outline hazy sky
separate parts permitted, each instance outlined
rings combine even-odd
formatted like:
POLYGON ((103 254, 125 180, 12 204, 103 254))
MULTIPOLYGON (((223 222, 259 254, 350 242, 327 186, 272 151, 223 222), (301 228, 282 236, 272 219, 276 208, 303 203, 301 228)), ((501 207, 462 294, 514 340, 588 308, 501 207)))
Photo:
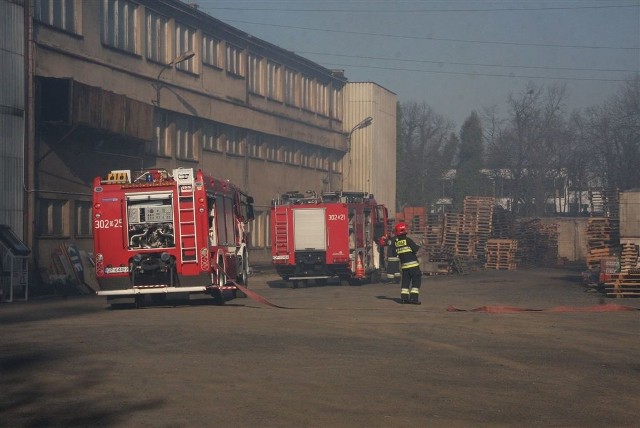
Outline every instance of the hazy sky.
POLYGON ((640 71, 640 0, 593 1, 589 0, 521 1, 415 0, 194 0, 203 11, 245 32, 332 69, 344 69, 348 80, 374 82, 396 93, 400 102, 426 102, 437 112, 452 119, 458 128, 473 109, 479 111, 486 106, 497 105, 499 113, 504 115, 509 94, 521 94, 529 81, 539 84, 566 83, 569 91, 568 107, 572 109, 600 104, 618 89, 622 82, 640 71))

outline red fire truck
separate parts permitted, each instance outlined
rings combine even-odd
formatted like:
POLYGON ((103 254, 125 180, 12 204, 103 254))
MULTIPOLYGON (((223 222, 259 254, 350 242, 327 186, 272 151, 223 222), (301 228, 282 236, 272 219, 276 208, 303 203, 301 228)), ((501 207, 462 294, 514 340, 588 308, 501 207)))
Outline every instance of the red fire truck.
POLYGON ((93 220, 94 248, 99 295, 106 296, 112 304, 132 302, 138 305, 144 303, 146 295, 151 300, 161 300, 169 298, 187 298, 195 294, 209 294, 219 303, 224 303, 223 290, 235 296, 237 289, 230 280, 239 284, 247 285, 249 266, 245 227, 247 222, 253 219, 253 199, 227 180, 220 180, 189 168, 178 168, 169 173, 163 169, 152 169, 140 171, 122 170, 112 171, 105 177, 96 177, 93 182, 93 220))
POLYGON ((325 192, 319 195, 313 192, 302 193, 295 191, 277 195, 272 201, 271 216, 272 262, 280 276, 286 281, 292 281, 292 288, 297 288, 299 281, 314 280, 323 285, 329 278, 336 277, 351 284, 378 280, 383 263, 379 238, 387 235, 387 209, 382 205, 377 204, 372 194, 361 192, 325 192))

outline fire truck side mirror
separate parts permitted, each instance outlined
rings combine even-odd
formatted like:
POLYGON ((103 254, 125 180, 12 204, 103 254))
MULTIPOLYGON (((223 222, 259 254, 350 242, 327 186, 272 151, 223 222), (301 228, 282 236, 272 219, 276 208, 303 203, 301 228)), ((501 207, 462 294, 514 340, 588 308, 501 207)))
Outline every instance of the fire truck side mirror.
POLYGON ((247 206, 247 221, 250 221, 254 219, 254 209, 252 203, 252 199, 254 198, 250 198, 251 200, 249 204, 247 206))

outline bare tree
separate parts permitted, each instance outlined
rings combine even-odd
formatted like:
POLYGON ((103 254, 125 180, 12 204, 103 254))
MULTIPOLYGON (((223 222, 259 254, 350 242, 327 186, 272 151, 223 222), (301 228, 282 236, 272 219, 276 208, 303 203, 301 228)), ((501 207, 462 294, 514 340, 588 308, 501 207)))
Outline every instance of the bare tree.
POLYGON ((445 159, 451 154, 450 136, 453 126, 449 120, 434 112, 432 108, 424 103, 409 102, 400 105, 398 109, 397 170, 397 198, 399 207, 408 206, 426 206, 439 196, 442 172, 451 167, 451 159, 445 159))
POLYGON ((586 110, 581 119, 583 131, 582 135, 591 152, 593 160, 592 167, 595 177, 608 189, 628 189, 640 187, 640 132, 640 75, 637 75, 621 86, 616 94, 600 106, 595 106, 586 110))
POLYGON ((565 101, 567 96, 566 87, 553 85, 546 88, 529 82, 522 94, 509 96, 509 116, 504 128, 500 131, 490 150, 493 165, 508 169, 512 179, 513 210, 523 215, 543 216, 548 198, 553 194, 554 181, 563 175, 560 159, 561 147, 568 134, 565 117, 565 101))

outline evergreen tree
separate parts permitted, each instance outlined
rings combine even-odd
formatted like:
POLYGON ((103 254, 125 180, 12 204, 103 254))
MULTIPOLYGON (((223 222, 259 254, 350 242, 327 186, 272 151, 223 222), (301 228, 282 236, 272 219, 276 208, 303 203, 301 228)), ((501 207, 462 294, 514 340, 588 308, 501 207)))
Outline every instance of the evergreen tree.
POLYGON ((484 165, 483 134, 481 121, 477 113, 474 110, 461 127, 457 168, 453 194, 454 201, 454 207, 461 212, 465 196, 480 196, 486 194, 486 180, 481 171, 484 165))

